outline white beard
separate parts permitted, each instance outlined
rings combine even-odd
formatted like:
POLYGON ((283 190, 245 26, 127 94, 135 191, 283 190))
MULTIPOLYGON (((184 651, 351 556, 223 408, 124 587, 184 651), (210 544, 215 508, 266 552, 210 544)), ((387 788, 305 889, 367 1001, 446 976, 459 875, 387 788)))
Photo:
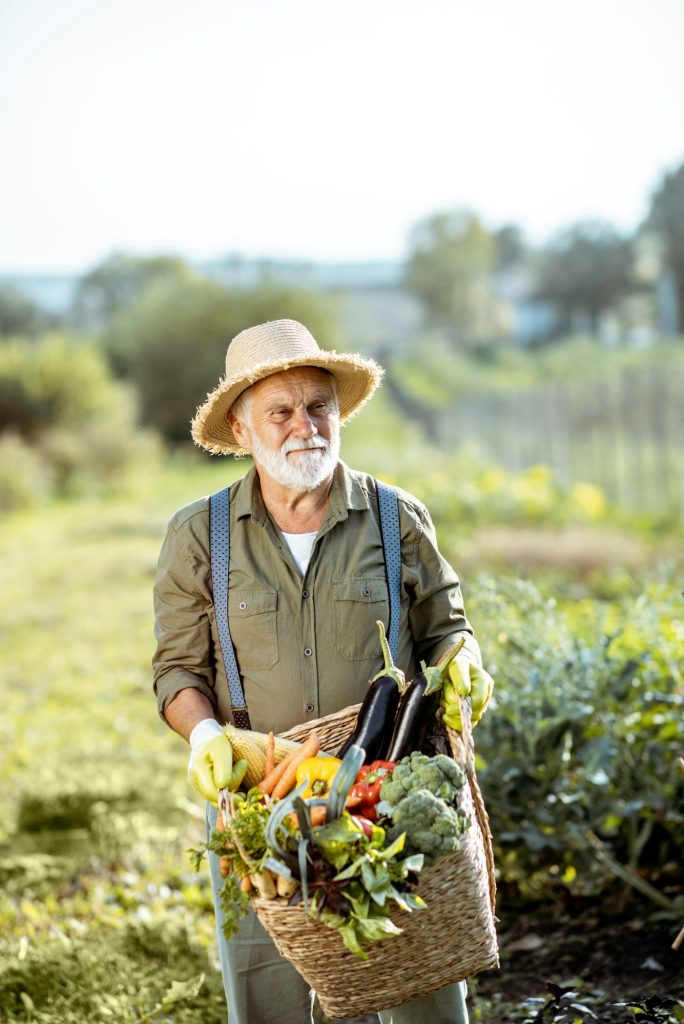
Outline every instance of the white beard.
POLYGON ((280 485, 302 492, 313 491, 332 475, 339 459, 340 445, 339 422, 332 425, 330 443, 317 433, 313 438, 306 440, 292 439, 284 442, 280 449, 274 450, 263 444, 252 430, 251 440, 251 453, 255 461, 280 485), (291 460, 287 454, 292 451, 306 451, 312 449, 308 454, 298 455, 291 460))

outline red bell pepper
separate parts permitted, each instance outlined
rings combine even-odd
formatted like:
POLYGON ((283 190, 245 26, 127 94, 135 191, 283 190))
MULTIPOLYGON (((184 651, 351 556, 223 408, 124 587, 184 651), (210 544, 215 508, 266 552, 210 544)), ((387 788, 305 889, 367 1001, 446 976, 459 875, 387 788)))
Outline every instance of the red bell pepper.
POLYGON ((357 778, 348 795, 345 806, 350 809, 358 810, 359 814, 373 821, 377 820, 377 813, 376 806, 380 798, 380 789, 385 778, 395 767, 396 762, 376 761, 368 765, 361 766, 357 778))

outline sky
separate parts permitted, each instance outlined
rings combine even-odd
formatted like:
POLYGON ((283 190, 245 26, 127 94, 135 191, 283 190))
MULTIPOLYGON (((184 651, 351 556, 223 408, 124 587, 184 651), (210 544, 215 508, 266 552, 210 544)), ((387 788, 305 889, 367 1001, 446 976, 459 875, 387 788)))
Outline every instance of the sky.
POLYGON ((0 22, 0 273, 83 272, 114 251, 178 254, 196 262, 230 254, 321 261, 397 260, 406 256, 412 226, 436 211, 467 208, 478 214, 489 229, 516 222, 531 242, 541 244, 555 231, 578 220, 598 217, 629 233, 638 226, 664 173, 684 162, 684 4, 679 0, 414 0, 1 0, 0 22))

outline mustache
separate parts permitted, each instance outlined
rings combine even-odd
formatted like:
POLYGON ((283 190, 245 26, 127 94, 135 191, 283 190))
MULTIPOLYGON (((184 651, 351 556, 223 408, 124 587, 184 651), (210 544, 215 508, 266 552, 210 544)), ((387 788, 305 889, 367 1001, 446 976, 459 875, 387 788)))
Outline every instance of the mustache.
POLYGON ((291 439, 284 442, 281 451, 285 455, 292 451, 301 451, 317 449, 322 449, 326 454, 330 449, 330 445, 322 436, 318 434, 308 440, 302 439, 291 439))

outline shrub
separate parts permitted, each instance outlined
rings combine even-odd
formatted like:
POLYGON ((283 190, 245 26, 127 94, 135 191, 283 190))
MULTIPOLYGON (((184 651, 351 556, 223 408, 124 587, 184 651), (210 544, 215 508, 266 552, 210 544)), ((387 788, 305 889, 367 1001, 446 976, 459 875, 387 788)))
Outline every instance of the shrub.
POLYGON ((475 735, 482 764, 480 777, 490 814, 502 879, 529 894, 559 884, 595 895, 617 876, 616 863, 636 876, 658 879, 669 863, 677 860, 684 840, 684 777, 678 769, 684 690, 680 667, 684 660, 684 629, 681 624, 681 595, 672 585, 652 583, 639 597, 612 604, 589 600, 570 603, 564 607, 545 597, 529 582, 484 579, 471 597, 469 612, 476 623, 486 662, 497 682, 493 706, 475 735))
POLYGON ((7 511, 44 498, 50 493, 65 494, 95 482, 110 483, 143 451, 149 450, 153 440, 136 429, 134 404, 129 389, 113 380, 105 358, 94 346, 63 335, 50 335, 36 341, 14 339, 0 344, 0 510, 7 511))
POLYGON ((48 428, 54 426, 82 429, 97 417, 111 414, 121 400, 120 391, 112 382, 106 362, 92 345, 74 340, 66 335, 50 334, 34 342, 21 339, 13 339, 0 344, 0 432, 11 428, 31 441, 48 428))

